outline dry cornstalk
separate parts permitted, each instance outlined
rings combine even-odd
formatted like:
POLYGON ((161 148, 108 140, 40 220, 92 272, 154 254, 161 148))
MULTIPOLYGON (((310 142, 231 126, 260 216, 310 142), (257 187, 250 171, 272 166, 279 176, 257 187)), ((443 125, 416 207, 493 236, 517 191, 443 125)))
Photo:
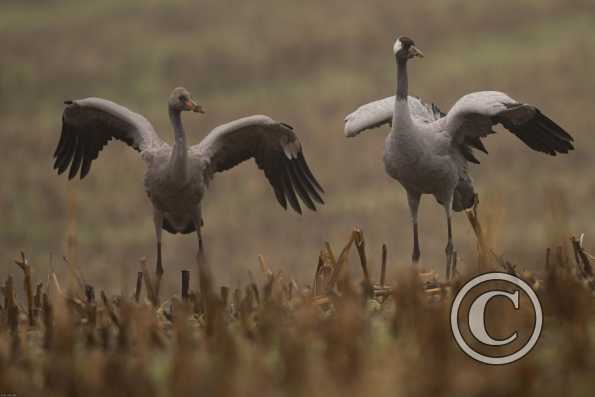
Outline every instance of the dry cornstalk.
POLYGON ((20 267, 24 274, 24 287, 26 294, 27 300, 28 318, 29 326, 35 326, 35 319, 33 309, 33 293, 31 271, 31 267, 28 262, 23 251, 20 251, 20 259, 15 259, 15 263, 20 267))
MULTIPOLYGON (((195 258, 198 272, 200 292, 205 299, 210 299, 213 292, 213 279, 211 274, 205 257, 203 253, 198 253, 195 258)), ((251 273, 249 272, 251 279, 252 279, 251 273)))
POLYGON ((477 213, 478 203, 477 195, 474 204, 472 208, 465 210, 465 213, 473 229, 478 241, 479 245, 479 251, 480 255, 478 263, 479 270, 486 265, 487 259, 490 253, 495 256, 488 246, 486 242, 485 236, 477 213))
POLYGON ((374 297, 387 297, 392 295, 393 293, 393 288, 389 286, 381 285, 374 285, 373 288, 373 293, 374 297))
POLYGON ((571 241, 574 251, 576 264, 583 278, 593 278, 593 268, 588 256, 587 256, 582 246, 583 235, 579 240, 575 236, 571 236, 571 241))
POLYGON ((354 239, 356 247, 360 260, 360 262, 364 276, 365 281, 367 285, 371 285, 370 280, 365 249, 365 242, 364 238, 363 233, 359 227, 356 227, 353 233, 354 235, 354 239))
POLYGON ((261 301, 260 297, 260 293, 256 284, 257 283, 251 283, 249 287, 252 290, 253 296, 257 305, 260 305, 260 301, 261 301))
POLYGON ((321 251, 319 255, 318 263, 315 272, 313 284, 314 293, 316 296, 319 292, 320 287, 319 278, 320 272, 323 266, 324 266, 323 251, 321 251))
POLYGON ((190 275, 190 272, 187 270, 182 270, 181 273, 181 294, 182 298, 184 301, 188 300, 189 296, 190 275))
MULTIPOLYGON (((353 231, 348 242, 343 249, 337 261, 333 263, 335 264, 328 284, 327 285, 327 294, 331 290, 339 279, 340 274, 344 266, 347 261, 347 257, 350 249, 355 240, 356 236, 356 231, 353 231)), ((329 250, 329 254, 331 255, 330 244, 327 249, 329 250)))
POLYGON ((456 251, 453 252, 453 257, 451 271, 451 278, 457 277, 459 274, 457 267, 458 261, 458 252, 456 251))
POLYGON ((43 317, 43 321, 45 330, 44 337, 44 347, 48 349, 51 345, 53 333, 53 308, 50 302, 49 297, 47 293, 43 293, 42 297, 43 317))
POLYGON ((86 284, 80 272, 76 267, 76 265, 71 262, 66 256, 63 256, 63 260, 67 265, 68 270, 72 277, 74 279, 80 290, 81 295, 79 296, 81 297, 85 296, 85 286, 86 284))
POLYGON ((387 256, 387 247, 386 243, 383 243, 382 250, 381 274, 380 279, 380 285, 383 286, 385 285, 386 272, 387 256))
POLYGON ((43 284, 44 283, 38 283, 36 287, 36 291, 34 297, 34 307, 37 309, 41 309, 42 305, 43 284))
POLYGON ((141 268, 143 275, 145 283, 148 298, 155 308, 159 305, 158 298, 155 291, 153 282, 150 274, 147 267, 147 261, 144 256, 140 261, 141 268))
POLYGON ((273 273, 268 266, 263 255, 258 255, 259 265, 260 269, 262 273, 269 277, 272 276, 273 273))
POLYGON ((37 318, 42 311, 43 287, 43 283, 38 283, 36 287, 36 291, 34 297, 34 317, 37 318))
POLYGON ((453 257, 451 262, 447 264, 446 273, 446 280, 448 281, 455 277, 455 274, 459 274, 458 273, 456 268, 458 259, 458 255, 457 251, 453 251, 453 257))
POLYGON ((320 295, 322 296, 315 296, 311 298, 311 303, 315 305, 324 305, 332 303, 329 297, 325 295, 320 295))
POLYGON ((478 240, 480 256, 478 263, 481 269, 487 262, 488 257, 489 257, 509 273, 513 275, 517 275, 516 266, 512 264, 496 254, 487 244, 477 213, 478 200, 476 199, 474 206, 470 209, 465 210, 465 212, 478 240))
POLYGON ((143 279, 143 272, 141 271, 137 272, 137 276, 135 292, 134 298, 136 303, 139 303, 142 291, 143 279))
POLYGON ((230 291, 229 287, 223 286, 221 286, 220 289, 220 293, 221 299, 224 305, 227 306, 229 302, 229 297, 230 291))
POLYGON ((88 284, 86 284, 85 287, 85 295, 86 301, 88 304, 92 304, 95 303, 96 299, 95 298, 95 290, 93 286, 88 284))
POLYGON ((118 327, 120 327, 120 323, 119 319, 114 310, 112 305, 104 291, 102 290, 101 292, 101 296, 103 303, 110 318, 114 324, 118 327))
POLYGON ((13 281, 13 276, 9 275, 5 283, 3 290, 5 298, 5 303, 4 307, 6 311, 7 318, 6 319, 8 325, 11 332, 16 333, 18 329, 18 319, 19 311, 18 306, 16 302, 16 298, 13 281))
POLYGON ((426 289, 425 292, 426 294, 431 295, 441 295, 443 292, 443 288, 441 287, 435 287, 437 288, 426 289))
POLYGON ((85 314, 85 303, 76 297, 70 296, 64 292, 64 291, 61 287, 56 275, 53 271, 50 275, 50 277, 54 284, 56 290, 60 296, 77 309, 80 314, 85 314))
POLYGON ((334 268, 335 266, 336 268, 337 263, 336 259, 329 242, 327 240, 325 243, 326 250, 329 257, 330 261, 334 268))

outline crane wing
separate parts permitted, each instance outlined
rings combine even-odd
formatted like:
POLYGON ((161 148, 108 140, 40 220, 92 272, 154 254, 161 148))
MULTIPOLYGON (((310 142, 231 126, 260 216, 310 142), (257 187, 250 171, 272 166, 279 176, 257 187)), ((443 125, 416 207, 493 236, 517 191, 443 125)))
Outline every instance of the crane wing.
POLYGON ((473 142, 472 146, 485 151, 480 139, 496 131, 491 128, 499 123, 532 149, 541 152, 552 155, 559 153, 565 153, 574 149, 572 136, 534 106, 521 103, 500 92, 492 91, 483 91, 465 95, 456 102, 446 117, 445 126, 454 144, 460 144, 473 142))
POLYGON ((278 201, 286 209, 287 201, 296 212, 301 213, 301 209, 298 196, 305 205, 312 210, 316 210, 315 201, 320 204, 324 204, 321 195, 324 191, 312 173, 303 155, 301 144, 292 127, 284 123, 277 122, 266 116, 256 115, 239 119, 220 126, 211 131, 199 144, 191 148, 192 155, 198 156, 206 162, 205 175, 209 180, 214 173, 225 171, 250 158, 254 158, 257 165, 264 173, 273 188, 278 201))
MULTIPOLYGON (((361 106, 345 118, 345 125, 344 132, 347 137, 353 137, 366 130, 379 127, 385 124, 391 124, 395 105, 395 96, 391 96, 361 106)), ((435 104, 427 104, 417 97, 408 96, 408 102, 410 114, 413 119, 419 122, 430 123, 445 116, 435 104)))
POLYGON ((61 136, 54 153, 54 167, 60 175, 70 166, 69 179, 73 178, 80 171, 80 179, 84 178, 90 170, 92 161, 98 157, 99 153, 109 140, 114 138, 124 142, 134 149, 140 152, 149 151, 166 144, 156 133, 150 123, 142 116, 131 111, 126 108, 115 103, 101 98, 88 98, 65 102, 67 106, 63 112, 61 136))

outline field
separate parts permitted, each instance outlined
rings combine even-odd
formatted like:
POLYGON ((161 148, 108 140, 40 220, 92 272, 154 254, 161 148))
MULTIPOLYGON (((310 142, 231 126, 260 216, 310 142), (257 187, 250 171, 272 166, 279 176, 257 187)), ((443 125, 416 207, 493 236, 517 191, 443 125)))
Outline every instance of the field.
MULTIPOLYGON (((54 272, 45 287, 31 278, 31 265, 23 254, 15 262, 23 271, 27 305, 19 305, 15 298, 16 281, 9 277, 3 287, 4 303, 0 311, 0 389, 4 395, 139 396, 217 395, 278 396, 404 395, 529 396, 590 396, 595 386, 592 372, 595 368, 593 345, 595 330, 593 257, 577 244, 574 252, 582 259, 571 261, 564 249, 548 251, 543 279, 528 271, 510 267, 494 257, 483 263, 484 270, 503 266, 508 273, 521 277, 536 290, 544 307, 544 330, 540 341, 529 355, 508 366, 494 367, 475 362, 456 348, 449 330, 449 301, 471 274, 458 275, 443 283, 431 272, 401 271, 397 282, 389 283, 385 279, 386 259, 379 266, 368 259, 363 231, 356 228, 339 255, 328 243, 315 268, 314 283, 306 286, 269 267, 261 257, 259 274, 243 288, 216 287, 203 260, 198 261, 196 281, 191 279, 192 271, 183 272, 180 293, 162 302, 153 289, 154 276, 145 267, 137 285, 128 294, 110 297, 84 282, 75 267, 70 274, 78 283, 66 292, 54 272), (353 250, 357 252, 364 277, 352 278, 343 270, 353 250), (191 289, 191 280, 200 290, 191 289)), ((502 336, 513 330, 520 333, 532 331, 518 327, 506 306, 494 303, 484 320, 502 336)), ((520 311, 520 318, 529 325, 530 311, 520 311)))
MULTIPOLYGON (((301 216, 282 209, 262 174, 251 161, 216 177, 203 205, 207 259, 218 294, 221 285, 244 291, 247 285, 266 283, 259 269, 259 254, 274 272, 282 271, 285 285, 293 279, 301 289, 312 284, 314 268, 326 242, 340 248, 355 225, 365 231, 370 263, 379 264, 382 243, 389 247, 385 278, 390 286, 410 276, 411 230, 405 192, 383 172, 382 152, 387 129, 382 127, 351 140, 343 136, 343 117, 359 105, 394 93, 395 69, 390 47, 398 34, 411 36, 427 56, 411 64, 410 91, 446 110, 465 92, 495 88, 537 106, 575 136, 577 151, 554 158, 534 153, 503 129, 486 141, 489 152, 472 171, 480 201, 479 214, 489 247, 515 265, 546 281, 545 248, 562 246, 570 254, 569 236, 584 234, 585 251, 594 252, 595 179, 591 177, 595 50, 595 10, 593 1, 502 1, 491 3, 450 0, 439 2, 284 1, 259 0, 237 3, 206 0, 77 2, 62 0, 26 2, 8 0, 0 5, 0 145, 2 153, 0 172, 0 281, 13 274, 18 303, 25 306, 20 270, 12 263, 22 250, 32 265, 33 281, 56 287, 48 275, 54 273, 68 296, 78 296, 87 311, 89 306, 72 270, 96 289, 98 313, 95 327, 88 326, 88 314, 65 309, 62 295, 48 291, 57 328, 55 345, 43 349, 44 321, 30 331, 21 323, 17 333, 23 346, 13 355, 6 317, 1 330, 0 377, 22 395, 30 393, 52 377, 67 383, 47 387, 56 395, 92 391, 99 395, 148 391, 159 395, 170 381, 180 387, 227 388, 228 395, 243 390, 265 394, 375 394, 447 394, 467 384, 466 395, 524 393, 521 383, 500 384, 503 374, 532 381, 530 393, 553 395, 571 385, 582 392, 593 386, 582 372, 593 368, 593 350, 572 351, 593 336, 583 328, 594 318, 570 276, 571 298, 559 287, 544 290, 553 302, 575 302, 576 314, 552 313, 552 341, 571 335, 576 343, 536 352, 526 363, 494 372, 472 364, 454 346, 442 322, 429 320, 445 313, 448 297, 421 313, 410 329, 390 307, 379 308, 381 321, 369 309, 345 297, 346 312, 323 320, 310 303, 296 308, 277 296, 271 306, 253 308, 260 320, 253 328, 236 319, 225 327, 216 324, 216 338, 206 337, 199 311, 181 304, 182 318, 196 311, 189 324, 154 313, 144 294, 140 304, 124 303, 113 310, 140 332, 117 347, 123 330, 107 317, 100 295, 131 297, 143 256, 152 271, 155 253, 151 209, 142 187, 143 164, 130 148, 114 142, 104 149, 87 179, 70 181, 52 171, 52 153, 59 137, 64 100, 92 96, 111 99, 147 117, 165 140, 173 140, 165 103, 172 88, 183 84, 207 110, 206 116, 184 115, 191 145, 200 141, 213 127, 246 115, 262 113, 295 126, 308 160, 325 189, 325 207, 301 216), (444 363, 415 359, 418 352, 445 356, 457 372, 442 371, 444 363), (117 377, 120 390, 92 389, 104 376, 117 377), (565 363, 571 363, 552 388, 546 386, 565 363), (206 354, 183 356, 185 342, 206 354), (141 328, 159 329, 158 343, 141 328), (288 328, 278 323, 279 316, 295 318, 288 328), (103 328, 112 342, 108 348, 101 346, 103 328), (338 341, 336 350, 322 348, 329 340, 338 341), (301 356, 304 345, 319 347, 301 356), (221 347, 234 345, 218 360, 221 347), (60 376, 43 373, 54 368, 60 376), (394 326, 405 332, 395 337, 394 326), (361 359, 345 360, 353 353, 361 359), (341 382, 353 378, 352 387, 341 382), (203 373, 199 379, 186 374, 203 373), (52 368, 54 358, 62 363, 52 368)), ((422 270, 435 272, 438 280, 445 281, 444 256, 446 227, 442 209, 430 198, 424 198, 420 211, 422 270)), ((180 294, 180 270, 191 269, 192 288, 198 291, 195 260, 195 236, 165 236, 162 299, 180 294)), ((462 279, 477 270, 477 238, 464 213, 454 218, 455 245, 462 279)), ((361 268, 353 256, 342 271, 360 295, 361 268)), ((415 294, 420 283, 410 282, 402 294, 415 294)))

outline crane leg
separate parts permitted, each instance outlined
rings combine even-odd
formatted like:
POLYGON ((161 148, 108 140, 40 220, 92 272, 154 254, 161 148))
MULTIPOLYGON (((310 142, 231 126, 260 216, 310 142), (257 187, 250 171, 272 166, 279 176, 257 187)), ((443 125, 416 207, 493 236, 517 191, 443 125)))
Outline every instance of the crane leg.
POLYGON ((446 256, 446 275, 447 279, 450 278, 453 264, 454 254, 453 242, 451 217, 452 211, 452 195, 451 198, 445 207, 447 219, 447 228, 448 238, 447 245, 445 250, 446 256))
POLYGON ((192 214, 192 219, 194 224, 197 236, 198 249, 197 253, 197 257, 204 257, 204 247, 201 230, 202 226, 202 219, 199 211, 194 211, 196 212, 192 214))
POLYGON ((160 283, 164 272, 162 265, 162 237, 163 215, 161 212, 154 208, 154 215, 153 217, 156 237, 157 245, 157 254, 155 276, 155 284, 154 288, 155 294, 157 300, 159 299, 160 283))
POLYGON ((415 266, 419 261, 420 255, 421 255, 419 245, 418 230, 418 226, 417 217, 420 200, 421 195, 415 193, 407 192, 408 200, 409 207, 413 226, 413 243, 412 262, 415 266))
POLYGON ((207 264, 201 230, 202 224, 202 219, 199 210, 196 210, 192 215, 193 222, 195 226, 197 237, 198 246, 198 250, 196 256, 196 261, 198 269, 200 290, 202 294, 208 295, 212 290, 212 278, 207 264))
POLYGON ((421 255, 419 246, 418 231, 418 224, 414 222, 413 227, 413 247, 412 258, 412 262, 415 266, 419 261, 420 255, 421 255))

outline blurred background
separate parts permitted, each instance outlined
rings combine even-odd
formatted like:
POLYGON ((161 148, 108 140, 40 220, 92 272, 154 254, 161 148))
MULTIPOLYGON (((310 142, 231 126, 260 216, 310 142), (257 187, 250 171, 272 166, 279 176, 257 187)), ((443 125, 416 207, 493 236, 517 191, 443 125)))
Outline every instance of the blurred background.
MULTIPOLYGON (((184 114, 190 144, 196 144, 215 126, 249 114, 263 113, 293 125, 299 133, 309 163, 326 190, 326 203, 317 214, 309 211, 302 216, 280 208, 268 183, 252 160, 216 178, 203 204, 204 232, 210 263, 218 281, 234 287, 247 280, 248 270, 258 272, 258 254, 262 254, 273 269, 280 269, 303 282, 311 279, 319 251, 327 239, 339 250, 355 224, 365 231, 371 263, 378 264, 382 242, 388 243, 390 270, 410 264, 411 228, 404 190, 385 174, 381 156, 388 128, 377 129, 350 140, 343 136, 343 117, 360 105, 395 92, 395 68, 391 48, 397 35, 411 36, 427 56, 410 64, 410 92, 447 110, 464 93, 495 88, 536 106, 568 130, 576 138, 577 150, 569 155, 554 158, 533 152, 504 130, 486 140, 490 156, 481 156, 482 165, 470 167, 480 196, 480 211, 494 248, 513 262, 527 267, 542 266, 545 247, 568 233, 586 233, 587 250, 594 246, 595 179, 592 175, 595 77, 595 3, 591 1, 511 1, 488 2, 447 0, 439 2, 353 1, 206 1, 109 0, 85 4, 73 1, 4 1, 0 7, 0 153, 0 276, 19 272, 12 259, 23 249, 30 257, 38 278, 44 278, 50 265, 62 275, 67 272, 62 256, 69 255, 94 285, 115 292, 133 287, 140 257, 146 256, 153 267, 155 250, 150 204, 142 188, 144 165, 136 153, 117 141, 104 148, 90 175, 82 181, 54 175, 52 155, 60 133, 63 100, 92 96, 108 98, 146 116, 165 140, 173 140, 165 103, 172 88, 183 84, 207 110, 206 116, 184 114)), ((420 208, 422 265, 444 272, 445 221, 442 209, 427 195, 420 208)), ((164 252, 166 293, 177 290, 180 269, 194 268, 195 236, 165 235, 164 252)), ((475 238, 464 214, 454 219, 455 243, 464 266, 476 262, 475 238)))

